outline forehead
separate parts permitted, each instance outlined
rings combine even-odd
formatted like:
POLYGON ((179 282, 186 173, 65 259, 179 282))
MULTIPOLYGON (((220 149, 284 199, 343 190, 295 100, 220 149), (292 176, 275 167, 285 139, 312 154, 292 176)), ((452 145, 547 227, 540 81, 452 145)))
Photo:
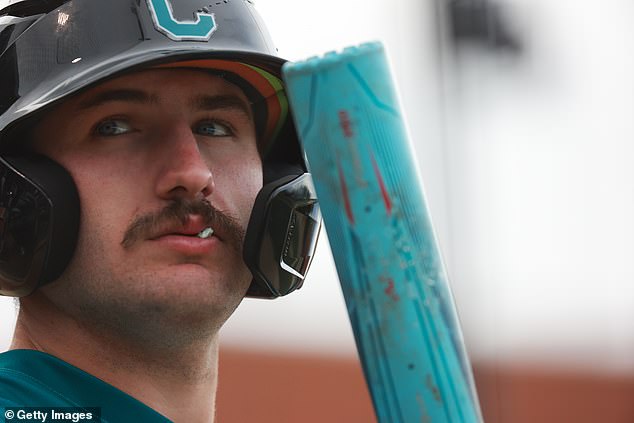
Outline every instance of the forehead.
POLYGON ((168 69, 148 69, 122 75, 100 83, 75 95, 62 103, 62 106, 80 107, 89 103, 90 99, 112 91, 123 90, 129 90, 141 92, 150 100, 154 102, 165 100, 173 101, 180 98, 188 98, 219 95, 232 96, 242 101, 246 107, 249 102, 245 94, 240 88, 207 69, 168 69))

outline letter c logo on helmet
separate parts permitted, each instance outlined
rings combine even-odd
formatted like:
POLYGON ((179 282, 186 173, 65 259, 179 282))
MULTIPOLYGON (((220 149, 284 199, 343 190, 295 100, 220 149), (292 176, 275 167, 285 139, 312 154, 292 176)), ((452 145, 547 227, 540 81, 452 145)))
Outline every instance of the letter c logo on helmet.
POLYGON ((205 41, 209 40, 212 34, 216 29, 216 25, 214 15, 210 13, 195 12, 195 21, 179 21, 174 17, 172 7, 169 0, 147 0, 149 10, 150 10, 155 27, 161 32, 171 39, 177 41, 205 41))

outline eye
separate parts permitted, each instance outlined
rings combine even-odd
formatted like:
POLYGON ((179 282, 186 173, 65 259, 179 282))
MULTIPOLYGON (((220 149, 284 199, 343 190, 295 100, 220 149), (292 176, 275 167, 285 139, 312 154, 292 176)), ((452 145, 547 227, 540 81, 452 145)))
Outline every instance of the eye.
POLYGON ((227 137, 233 135, 233 131, 229 125, 221 123, 217 121, 206 121, 197 125, 194 129, 196 133, 201 135, 213 137, 227 137))
POLYGON ((132 129, 129 123, 124 120, 120 119, 109 119, 99 123, 95 128, 94 132, 100 136, 115 136, 127 133, 131 131, 132 129))

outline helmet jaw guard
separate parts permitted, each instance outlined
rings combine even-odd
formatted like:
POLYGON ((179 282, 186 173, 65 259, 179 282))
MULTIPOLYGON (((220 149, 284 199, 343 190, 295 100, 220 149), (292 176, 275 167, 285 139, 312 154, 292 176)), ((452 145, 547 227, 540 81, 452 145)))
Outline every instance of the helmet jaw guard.
POLYGON ((73 255, 77 239, 80 215, 79 206, 79 198, 72 178, 65 169, 53 161, 42 156, 0 157, 0 295, 21 297, 30 294, 39 286, 57 279, 66 267, 73 255))
POLYGON ((255 278, 246 294, 253 297, 272 298, 285 295, 301 287, 313 258, 321 225, 321 215, 314 186, 309 173, 303 173, 277 179, 265 185, 257 196, 248 227, 244 247, 244 259, 255 278))
MULTIPOLYGON (((0 244, 0 295, 22 296, 60 276, 73 254, 79 225, 79 201, 73 179, 58 165, 50 167, 51 160, 38 159, 26 164, 5 157, 8 151, 21 151, 22 128, 30 126, 39 115, 69 96, 109 79, 134 70, 187 62, 205 68, 211 59, 239 63, 261 71, 261 78, 273 77, 281 82, 281 66, 286 61, 278 57, 267 32, 250 0, 226 0, 212 3, 207 0, 103 0, 0 0, 0 137, 0 153, 6 160, 0 160, 0 175, 23 186, 24 192, 37 193, 39 214, 31 214, 26 219, 37 223, 37 237, 27 236, 34 244, 23 251, 33 255, 23 259, 15 270, 6 257, 16 257, 16 250, 10 253, 7 236, 15 236, 16 232, 7 231, 7 221, 0 216, 0 244), (67 176, 50 177, 48 172, 67 176)), ((254 207, 245 240, 244 258, 254 277, 247 295, 271 298, 286 294, 300 287, 312 257, 320 226, 319 213, 314 192, 291 117, 287 114, 270 133, 279 134, 271 140, 261 140, 267 146, 261 149, 265 177, 264 186, 254 207), (296 168, 271 178, 269 168, 278 163, 296 168)), ((0 192, 0 214, 11 198, 0 192)), ((238 74, 248 85, 253 83, 243 75, 238 74)), ((261 97, 259 103, 269 104, 267 98, 261 97)))

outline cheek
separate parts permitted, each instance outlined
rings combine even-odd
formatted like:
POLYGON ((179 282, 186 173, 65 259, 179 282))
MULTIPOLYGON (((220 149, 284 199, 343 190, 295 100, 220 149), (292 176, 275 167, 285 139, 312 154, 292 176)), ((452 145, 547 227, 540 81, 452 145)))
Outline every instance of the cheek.
POLYGON ((243 180, 245 191, 249 196, 251 200, 249 201, 253 202, 257 194, 262 187, 263 182, 262 163, 258 157, 249 161, 245 161, 243 164, 242 175, 244 175, 243 180))
POLYGON ((139 190, 142 185, 142 180, 136 175, 132 175, 123 168, 118 168, 110 165, 104 160, 88 160, 84 161, 75 161, 69 169, 77 187, 80 199, 81 214, 80 229, 83 238, 92 238, 97 237, 108 243, 119 243, 122 239, 125 230, 137 211, 135 201, 141 197, 139 190))
POLYGON ((35 151, 47 156, 65 168, 71 175, 79 194, 80 202, 80 222, 79 245, 80 255, 90 256, 101 250, 106 254, 121 242, 124 233, 136 210, 132 200, 140 198, 141 180, 138 175, 131 175, 129 171, 143 166, 132 167, 120 158, 107 158, 106 155, 88 151, 77 147, 78 142, 72 138, 71 134, 63 133, 61 138, 45 140, 43 134, 36 138, 35 151))
POLYGON ((262 187, 262 166, 259 156, 252 157, 242 156, 244 157, 228 162, 224 169, 214 172, 212 168, 212 174, 215 174, 217 195, 224 198, 231 203, 233 211, 246 224, 250 216, 255 198, 262 187))

